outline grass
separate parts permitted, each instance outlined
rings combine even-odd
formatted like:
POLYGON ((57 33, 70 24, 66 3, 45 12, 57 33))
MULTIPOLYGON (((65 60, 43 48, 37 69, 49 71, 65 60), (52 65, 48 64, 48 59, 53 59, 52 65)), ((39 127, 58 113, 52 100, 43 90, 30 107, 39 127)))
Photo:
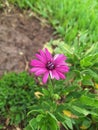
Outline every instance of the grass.
POLYGON ((98 7, 98 2, 97 0, 91 1, 93 0, 72 0, 70 1, 66 0, 62 0, 62 2, 58 0, 37 0, 9 0, 9 2, 11 2, 17 5, 21 8, 30 8, 38 13, 45 18, 49 20, 49 21, 56 30, 61 36, 64 40, 65 42, 69 44, 74 42, 74 40, 77 36, 85 33, 87 35, 85 41, 83 42, 90 43, 88 42, 93 43, 97 42, 98 28, 98 7))

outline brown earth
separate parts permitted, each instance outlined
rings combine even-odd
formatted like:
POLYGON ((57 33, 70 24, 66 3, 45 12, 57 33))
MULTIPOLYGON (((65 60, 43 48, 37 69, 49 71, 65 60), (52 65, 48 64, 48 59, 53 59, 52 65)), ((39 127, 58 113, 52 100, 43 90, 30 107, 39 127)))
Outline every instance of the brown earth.
POLYGON ((19 11, 15 11, 13 12, 8 13, 2 12, 0 14, 0 75, 5 74, 3 73, 11 71, 18 72, 29 69, 28 68, 28 65, 29 61, 33 58, 35 53, 44 46, 44 44, 55 37, 53 34, 54 31, 51 26, 47 24, 44 20, 38 17, 33 13, 32 12, 32 16, 29 16, 29 13, 24 13, 19 11))

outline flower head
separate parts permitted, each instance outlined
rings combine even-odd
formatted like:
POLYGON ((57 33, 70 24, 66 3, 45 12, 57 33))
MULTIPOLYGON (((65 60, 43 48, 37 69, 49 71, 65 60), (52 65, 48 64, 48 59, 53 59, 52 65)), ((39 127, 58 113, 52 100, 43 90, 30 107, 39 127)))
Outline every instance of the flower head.
POLYGON ((66 57, 62 54, 58 54, 53 57, 49 51, 48 52, 48 48, 47 50, 46 47, 44 51, 40 50, 39 53, 38 53, 35 55, 37 59, 31 60, 30 64, 33 68, 30 69, 31 74, 32 72, 35 73, 36 77, 37 76, 43 75, 42 82, 45 83, 47 82, 49 76, 49 74, 52 79, 54 78, 58 80, 61 79, 65 79, 65 77, 64 73, 67 73, 69 71, 69 67, 67 66, 66 61, 65 63, 66 57))

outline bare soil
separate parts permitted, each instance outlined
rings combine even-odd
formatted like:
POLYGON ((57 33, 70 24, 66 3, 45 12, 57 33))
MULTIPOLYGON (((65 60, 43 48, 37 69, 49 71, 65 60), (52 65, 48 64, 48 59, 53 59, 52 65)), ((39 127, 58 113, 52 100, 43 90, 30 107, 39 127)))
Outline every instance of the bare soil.
POLYGON ((25 13, 18 11, 13 11, 15 12, 4 13, 6 12, 1 12, 0 15, 0 75, 4 74, 6 72, 12 71, 16 72, 20 72, 28 69, 28 65, 29 61, 33 58, 35 53, 44 46, 45 43, 52 39, 56 37, 53 33, 54 32, 53 28, 49 25, 45 23, 45 21, 36 16, 33 12, 32 14, 33 14, 30 18, 29 13, 25 13))

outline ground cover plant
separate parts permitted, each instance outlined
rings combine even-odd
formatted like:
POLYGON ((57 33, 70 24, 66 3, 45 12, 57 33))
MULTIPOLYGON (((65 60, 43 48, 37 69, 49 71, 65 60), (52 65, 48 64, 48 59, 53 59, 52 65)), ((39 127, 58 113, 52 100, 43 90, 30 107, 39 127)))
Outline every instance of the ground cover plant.
MULTIPOLYGON (((7 0, 5 5, 9 6, 13 4, 18 7, 22 10, 27 9, 31 9, 45 18, 50 22, 60 36, 57 40, 52 40, 45 45, 45 49, 39 51, 36 55, 36 60, 32 59, 28 72, 23 72, 18 74, 14 73, 9 73, 0 78, 0 115, 2 119, 6 120, 7 124, 5 125, 18 125, 22 123, 22 128, 25 130, 98 130, 98 37, 97 39, 98 29, 97 25, 98 23, 98 4, 97 0, 94 1, 90 0, 82 0, 84 1, 76 0, 71 1, 63 0, 62 1, 56 0, 53 1, 49 0, 12 0, 7 0)), ((0 126, 0 130, 4 129, 5 124, 1 123, 0 126)), ((0 8, 3 8, 4 1, 1 1, 0 8)))
MULTIPOLYGON (((22 123, 24 124, 21 124, 25 126, 25 125, 28 121, 27 117, 27 113, 29 110, 29 106, 34 104, 36 101, 36 99, 34 95, 34 91, 36 90, 36 86, 35 82, 32 77, 29 76, 26 72, 22 72, 18 74, 17 74, 13 72, 11 73, 5 74, 0 81, 0 116, 3 121, 4 119, 4 121, 0 123, 0 128, 3 129, 5 124, 5 120, 8 120, 6 125, 18 125, 22 123)), ((7 129, 6 127, 5 129, 7 129)))

